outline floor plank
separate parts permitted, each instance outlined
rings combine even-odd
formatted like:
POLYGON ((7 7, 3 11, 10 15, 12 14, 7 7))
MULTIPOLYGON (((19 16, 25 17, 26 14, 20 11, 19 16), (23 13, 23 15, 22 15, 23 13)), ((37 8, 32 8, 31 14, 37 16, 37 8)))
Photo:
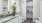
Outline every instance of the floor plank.
POLYGON ((31 18, 27 18, 27 20, 22 23, 33 23, 33 19, 31 18))

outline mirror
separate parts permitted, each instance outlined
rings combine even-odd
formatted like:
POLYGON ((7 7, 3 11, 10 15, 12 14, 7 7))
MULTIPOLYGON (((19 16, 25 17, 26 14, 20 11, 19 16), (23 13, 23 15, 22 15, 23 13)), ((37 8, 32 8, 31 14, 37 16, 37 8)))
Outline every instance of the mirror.
POLYGON ((2 0, 3 4, 2 2, 2 10, 3 8, 2 12, 3 12, 1 16, 0 14, 0 18, 3 17, 14 16, 20 12, 20 8, 19 5, 18 0, 2 0))

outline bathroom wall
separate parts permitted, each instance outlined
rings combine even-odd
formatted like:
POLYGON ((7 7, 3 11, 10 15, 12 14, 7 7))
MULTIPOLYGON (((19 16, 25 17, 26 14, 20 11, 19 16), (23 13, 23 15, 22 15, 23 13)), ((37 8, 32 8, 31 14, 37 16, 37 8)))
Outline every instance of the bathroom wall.
POLYGON ((39 18, 40 16, 40 0, 33 0, 33 16, 33 20, 36 20, 34 18, 39 18))
POLYGON ((8 0, 3 0, 3 8, 6 8, 2 10, 6 10, 2 12, 6 14, 8 13, 8 0))
POLYGON ((22 19, 26 20, 26 0, 22 0, 20 1, 21 3, 21 9, 20 7, 22 15, 24 18, 22 19))
POLYGON ((40 23, 42 23, 42 0, 40 2, 40 17, 39 20, 40 18, 40 23))
POLYGON ((38 18, 40 15, 40 1, 38 0, 33 0, 33 18, 38 18))
POLYGON ((0 14, 3 14, 3 7, 2 4, 3 6, 3 1, 1 0, 0 1, 0 14))

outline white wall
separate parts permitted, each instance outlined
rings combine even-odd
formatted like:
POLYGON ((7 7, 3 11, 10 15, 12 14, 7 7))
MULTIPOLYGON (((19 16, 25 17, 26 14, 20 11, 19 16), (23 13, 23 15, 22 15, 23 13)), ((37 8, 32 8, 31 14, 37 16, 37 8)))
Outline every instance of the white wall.
POLYGON ((40 2, 40 23, 42 23, 42 0, 40 2))
POLYGON ((20 12, 19 1, 19 0, 14 1, 16 2, 16 13, 19 13, 20 12))
POLYGON ((23 23, 25 19, 26 21, 26 0, 19 0, 19 5, 20 11, 22 15, 23 21, 23 23))
POLYGON ((40 1, 38 0, 33 0, 33 18, 38 18, 40 15, 40 1))
POLYGON ((12 5, 14 4, 14 0, 8 0, 8 10, 11 14, 13 12, 12 5))
POLYGON ((8 0, 3 0, 3 6, 8 5, 8 0))
POLYGON ((6 8, 2 10, 6 10, 2 12, 6 14, 8 13, 8 0, 3 0, 3 7, 4 7, 6 8))
POLYGON ((40 11, 40 4, 39 0, 33 0, 33 17, 37 18, 40 14, 39 15, 40 11))
POLYGON ((3 7, 7 6, 6 7, 6 9, 5 13, 7 13, 9 12, 7 12, 8 10, 8 6, 7 8, 8 2, 8 0, 7 1, 5 0, 0 0, 0 14, 3 14, 4 12, 3 11, 3 7))
POLYGON ((4 13, 3 12, 3 5, 2 7, 3 3, 2 0, 0 0, 0 14, 4 13))
POLYGON ((21 12, 24 18, 25 21, 26 19, 26 0, 21 0, 21 12))

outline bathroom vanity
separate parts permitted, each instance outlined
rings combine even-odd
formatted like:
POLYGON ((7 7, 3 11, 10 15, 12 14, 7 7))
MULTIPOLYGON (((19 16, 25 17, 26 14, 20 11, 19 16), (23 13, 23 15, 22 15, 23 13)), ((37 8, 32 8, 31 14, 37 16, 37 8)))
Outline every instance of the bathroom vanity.
POLYGON ((0 23, 22 23, 22 15, 14 15, 16 16, 5 17, 7 18, 0 19, 0 23))

